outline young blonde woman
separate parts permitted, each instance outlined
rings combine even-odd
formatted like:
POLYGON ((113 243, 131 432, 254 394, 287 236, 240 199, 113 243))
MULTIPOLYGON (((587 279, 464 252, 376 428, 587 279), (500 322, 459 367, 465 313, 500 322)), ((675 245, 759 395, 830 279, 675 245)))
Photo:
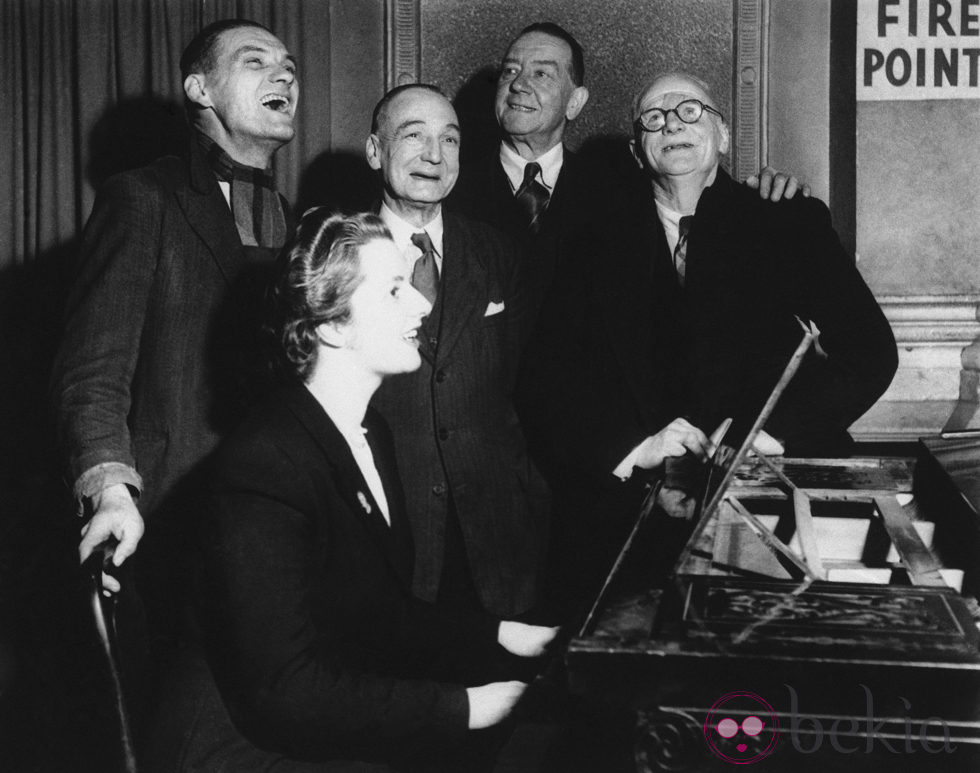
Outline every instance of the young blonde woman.
POLYGON ((211 703, 191 709, 197 718, 183 734, 186 753, 181 770, 208 769, 239 769, 266 754, 274 754, 275 770, 371 770, 387 768, 335 767, 341 762, 367 761, 402 769, 434 769, 464 758, 474 731, 495 725, 509 714, 526 686, 515 680, 466 687, 453 679, 459 665, 478 657, 494 658, 505 650, 519 656, 540 656, 556 630, 478 616, 453 619, 411 596, 412 543, 388 427, 367 404, 385 377, 420 367, 416 332, 431 306, 410 284, 411 273, 385 227, 375 215, 337 216, 317 209, 305 214, 275 289, 276 326, 283 362, 295 383, 274 394, 220 449, 213 472, 213 503, 209 513, 204 589, 208 660, 233 729, 207 689, 197 691, 211 703))

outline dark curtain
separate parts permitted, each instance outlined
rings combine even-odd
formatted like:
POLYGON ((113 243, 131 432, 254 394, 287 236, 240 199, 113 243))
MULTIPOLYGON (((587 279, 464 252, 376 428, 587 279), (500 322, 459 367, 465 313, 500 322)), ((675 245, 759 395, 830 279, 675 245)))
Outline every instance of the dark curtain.
POLYGON ((5 117, 0 123, 0 176, 4 189, 0 202, 0 268, 28 264, 76 237, 91 207, 96 187, 109 173, 148 161, 174 145, 174 131, 182 128, 182 92, 178 64, 182 49, 198 29, 213 20, 230 17, 247 17, 269 26, 298 57, 301 80, 300 124, 304 129, 297 141, 280 154, 278 174, 283 192, 292 199, 298 187, 302 163, 329 146, 329 62, 331 14, 342 13, 347 3, 304 0, 1 0, 0 31, 5 78, 0 86, 5 117))

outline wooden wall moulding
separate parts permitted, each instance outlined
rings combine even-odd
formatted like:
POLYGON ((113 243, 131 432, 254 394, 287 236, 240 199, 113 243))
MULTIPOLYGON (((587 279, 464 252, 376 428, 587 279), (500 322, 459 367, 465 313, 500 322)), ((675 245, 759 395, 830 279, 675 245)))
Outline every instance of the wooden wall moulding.
POLYGON ((980 304, 980 295, 973 294, 951 295, 882 296, 877 300, 893 328, 898 344, 955 344, 966 346, 977 340, 980 335, 980 322, 977 317, 980 304))
POLYGON ((756 173, 768 160, 766 129, 769 32, 769 0, 734 0, 735 27, 734 117, 734 136, 731 150, 733 171, 737 179, 743 179, 756 173))
POLYGON ((881 306, 893 329, 899 353, 899 370, 883 400, 955 400, 960 399, 963 373, 980 369, 980 361, 970 356, 980 340, 980 323, 978 319, 979 295, 952 295, 948 296, 892 296, 879 299, 881 306))
POLYGON ((421 41, 420 0, 386 0, 385 11, 385 25, 386 91, 399 85, 419 82, 421 77, 421 41))
POLYGON ((942 430, 977 426, 980 421, 980 320, 980 294, 937 296, 881 296, 878 300, 894 331, 899 355, 899 367, 891 386, 875 406, 852 427, 852 434, 863 440, 905 440, 936 433, 942 430))

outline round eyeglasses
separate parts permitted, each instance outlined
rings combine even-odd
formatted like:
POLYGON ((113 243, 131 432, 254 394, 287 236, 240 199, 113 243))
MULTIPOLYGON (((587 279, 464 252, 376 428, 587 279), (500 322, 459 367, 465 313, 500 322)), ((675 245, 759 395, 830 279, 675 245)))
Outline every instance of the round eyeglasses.
POLYGON ((666 110, 659 108, 651 108, 642 112, 634 124, 645 132, 659 132, 665 127, 668 115, 673 112, 682 123, 693 124, 700 119, 704 111, 712 113, 723 119, 722 113, 714 108, 696 99, 688 99, 677 104, 674 108, 666 110))

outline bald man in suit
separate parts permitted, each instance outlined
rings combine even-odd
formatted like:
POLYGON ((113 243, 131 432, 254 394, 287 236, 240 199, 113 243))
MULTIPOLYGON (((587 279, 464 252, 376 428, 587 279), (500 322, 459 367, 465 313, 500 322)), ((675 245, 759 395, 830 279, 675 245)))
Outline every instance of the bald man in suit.
POLYGON ((383 186, 380 215, 412 266, 413 284, 429 296, 434 308, 420 331, 421 368, 417 372, 393 377, 382 385, 372 403, 391 424, 416 548, 414 591, 421 598, 449 606, 484 610, 503 617, 525 614, 538 603, 547 529, 544 485, 531 466, 513 404, 513 388, 526 322, 525 291, 518 252, 512 241, 492 227, 442 208, 458 176, 460 134, 457 116, 450 102, 434 87, 416 84, 392 89, 377 106, 367 144, 367 163, 379 172, 383 186))

